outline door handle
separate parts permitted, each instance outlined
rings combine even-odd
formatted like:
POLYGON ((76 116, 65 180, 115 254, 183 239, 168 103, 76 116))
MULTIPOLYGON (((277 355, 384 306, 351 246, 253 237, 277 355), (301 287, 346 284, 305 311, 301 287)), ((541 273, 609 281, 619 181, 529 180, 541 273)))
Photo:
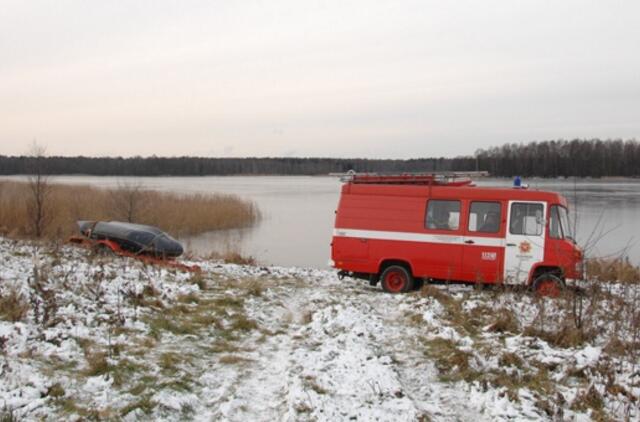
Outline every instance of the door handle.
POLYGON ((514 247, 517 245, 514 243, 507 243, 506 246, 510 247, 514 247))
POLYGON ((466 244, 472 244, 476 243, 472 240, 467 240, 463 242, 466 244))
POLYGON ((361 238, 360 241, 363 243, 367 243, 368 241, 369 240, 365 238, 361 238))

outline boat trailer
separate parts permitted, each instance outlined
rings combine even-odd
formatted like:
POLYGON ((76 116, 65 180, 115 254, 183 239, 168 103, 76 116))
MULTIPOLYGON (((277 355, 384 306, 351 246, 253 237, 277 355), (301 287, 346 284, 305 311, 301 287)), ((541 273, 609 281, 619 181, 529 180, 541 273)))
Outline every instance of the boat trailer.
POLYGON ((169 257, 164 257, 138 252, 133 252, 125 250, 119 243, 113 240, 105 239, 96 240, 82 236, 71 236, 68 240, 69 244, 87 249, 98 255, 109 256, 116 256, 130 258, 140 261, 146 264, 176 269, 189 272, 201 272, 201 268, 196 265, 188 265, 177 261, 173 258, 169 257))

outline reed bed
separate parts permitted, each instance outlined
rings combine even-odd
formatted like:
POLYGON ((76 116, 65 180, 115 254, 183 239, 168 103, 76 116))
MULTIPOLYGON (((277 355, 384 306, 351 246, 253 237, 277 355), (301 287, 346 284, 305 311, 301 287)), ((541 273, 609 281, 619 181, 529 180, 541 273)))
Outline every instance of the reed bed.
MULTIPOLYGON (((102 189, 84 185, 75 185, 49 184, 50 190, 44 202, 44 223, 43 237, 50 239, 61 239, 77 232, 76 220, 117 220, 157 226, 175 236, 190 236, 214 230, 249 227, 259 220, 260 214, 257 208, 252 202, 241 199, 233 195, 211 194, 184 195, 146 190, 139 185, 123 186, 111 189, 102 189)), ((29 205, 32 195, 27 182, 0 181, 0 234, 16 238, 34 236, 33 224, 30 218, 29 205)))
POLYGON ((595 279, 601 281, 618 281, 624 283, 636 283, 640 282, 640 267, 634 265, 626 258, 612 258, 608 259, 602 258, 594 258, 586 260, 586 274, 588 279, 595 279))

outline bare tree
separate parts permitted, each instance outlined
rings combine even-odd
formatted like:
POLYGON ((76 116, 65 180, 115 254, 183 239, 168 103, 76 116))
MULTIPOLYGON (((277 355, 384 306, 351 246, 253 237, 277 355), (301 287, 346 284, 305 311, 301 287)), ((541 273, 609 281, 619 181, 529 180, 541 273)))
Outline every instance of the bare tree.
POLYGON ((118 189, 113 190, 111 196, 113 209, 113 213, 117 219, 124 220, 128 222, 133 222, 139 219, 143 208, 143 186, 142 182, 135 180, 136 181, 118 182, 118 189))
POLYGON ((29 192, 26 202, 28 215, 31 226, 32 233, 38 238, 42 237, 51 219, 49 201, 52 190, 52 186, 50 182, 50 177, 47 173, 46 168, 46 148, 34 141, 31 146, 29 152, 29 171, 28 182, 29 192))
POLYGON ((6 231, 6 227, 5 229, 4 224, 6 222, 6 218, 3 211, 4 209, 4 199, 3 195, 5 188, 5 182, 1 181, 0 182, 0 236, 4 235, 6 231))

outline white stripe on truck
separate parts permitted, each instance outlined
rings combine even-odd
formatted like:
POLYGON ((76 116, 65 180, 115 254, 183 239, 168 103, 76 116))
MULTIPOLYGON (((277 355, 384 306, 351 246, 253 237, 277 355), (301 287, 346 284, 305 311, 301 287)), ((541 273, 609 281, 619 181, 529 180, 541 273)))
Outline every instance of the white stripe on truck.
POLYGON ((500 247, 505 247, 505 240, 502 238, 467 236, 439 234, 428 234, 408 232, 399 232, 368 230, 344 229, 336 228, 333 234, 336 237, 345 237, 360 238, 382 240, 405 241, 428 243, 455 244, 464 244, 469 241, 473 241, 473 245, 477 246, 500 247))

